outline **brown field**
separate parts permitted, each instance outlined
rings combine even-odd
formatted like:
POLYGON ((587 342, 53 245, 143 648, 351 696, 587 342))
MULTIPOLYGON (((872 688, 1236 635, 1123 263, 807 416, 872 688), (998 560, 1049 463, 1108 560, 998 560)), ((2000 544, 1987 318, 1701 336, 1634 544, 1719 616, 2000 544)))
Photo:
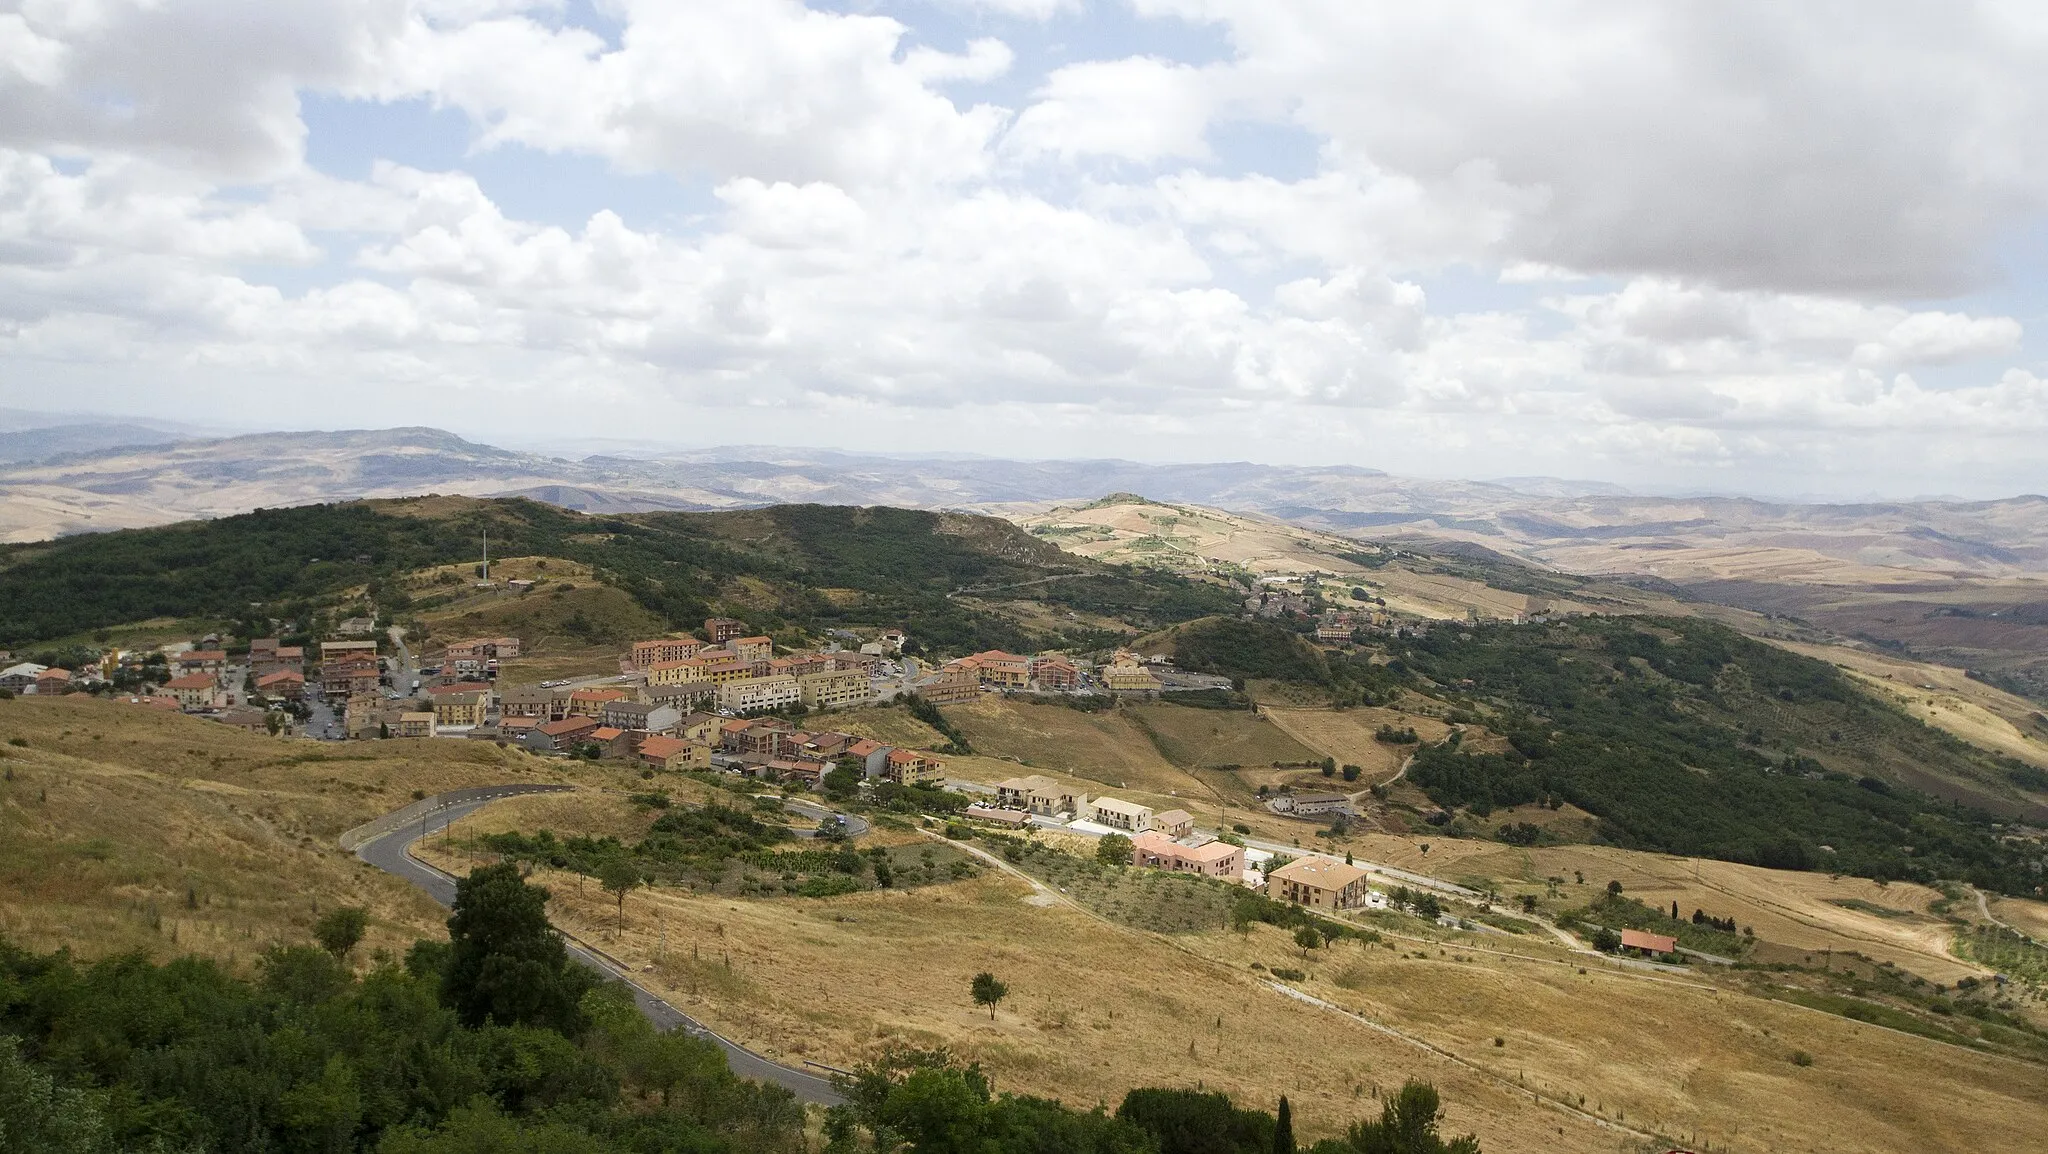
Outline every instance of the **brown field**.
MULTIPOLYGON (((1519 848, 1491 842, 1364 834, 1351 840, 1361 857, 1484 889, 1491 884, 1512 903, 1524 892, 1544 897, 1546 877, 1565 878, 1559 898, 1542 902, 1549 909, 1586 905, 1613 879, 1622 882, 1625 893, 1657 908, 1677 902, 1684 917, 1697 908, 1754 928, 1758 938, 1809 951, 1859 952, 1878 962, 1889 961, 1928 980, 1947 983, 1986 971, 1949 954, 1950 927, 1927 909, 1940 893, 1903 881, 1882 886, 1866 879, 1763 869, 1739 864, 1590 846, 1519 848), (1908 915, 1890 918, 1837 905, 1835 901, 1860 902, 1908 915)), ((2036 906, 2008 898, 2001 905, 2036 906)), ((1502 810, 1505 820, 1522 820, 1502 810)))
MULTIPOLYGON (((1259 926, 1246 939, 1224 932, 1160 936, 1113 925, 1005 873, 909 892, 875 892, 830 899, 717 900, 663 888, 629 897, 625 935, 616 933, 612 901, 586 878, 541 874, 556 896, 550 910, 573 932, 631 963, 659 991, 728 1036, 787 1061, 849 1067, 891 1043, 946 1047, 989 1068, 1001 1089, 1113 1104, 1131 1085, 1203 1085, 1265 1107, 1287 1092, 1304 1136, 1327 1135, 1373 1107, 1373 1090, 1422 1076, 1444 1089, 1453 1132, 1477 1131, 1488 1151, 1633 1148, 1651 1133, 1732 1150, 1916 1150, 2013 1148, 2048 1119, 2048 1093, 2037 1068, 1750 996, 1703 976, 1647 975, 1583 964, 1542 940, 1456 935, 1436 946, 1405 939, 1303 955, 1283 932, 1259 926), (1381 1027, 1274 993, 1251 963, 1308 969, 1302 988, 1381 1027), (987 968, 1013 988, 993 1023, 964 996, 968 977, 987 968), (1585 1109, 1627 1129, 1603 1130, 1555 1105, 1585 1095, 1585 1109), (1796 1049, 1815 1055, 1809 1068, 1788 1060, 1796 1049), (1283 1054, 1315 1055, 1315 1061, 1259 1060, 1283 1054)), ((526 823, 545 804, 563 826, 562 807, 585 803, 615 812, 585 819, 593 830, 620 821, 618 800, 579 796, 506 802, 470 819, 478 830, 526 823)), ((430 853, 459 870, 464 857, 430 853)))
POLYGON ((8 778, 0 784, 0 936, 39 951, 68 946, 87 958, 137 948, 159 958, 195 952, 248 968, 262 948, 276 941, 300 942, 319 911, 334 905, 364 905, 373 912, 367 947, 402 951, 416 936, 440 934, 444 915, 413 888, 356 861, 334 843, 341 831, 410 802, 413 792, 525 780, 639 783, 637 778, 599 766, 547 761, 481 744, 452 741, 331 744, 250 736, 207 721, 75 697, 0 701, 0 764, 8 778))
POLYGON ((1119 712, 1087 713, 1061 706, 1024 704, 989 696, 970 704, 946 707, 945 713, 967 736, 978 753, 1034 768, 1058 770, 1101 786, 1159 792, 1188 789, 1194 784, 1187 774, 1167 760, 1143 731, 1119 712))
POLYGON ((947 741, 942 735, 901 708, 861 708, 835 711, 829 714, 829 724, 834 730, 872 739, 887 744, 920 749, 930 749, 947 741))
POLYGON ((1320 760, 1323 754, 1297 740, 1287 730, 1250 711, 1207 709, 1167 704, 1125 706, 1125 712, 1152 738, 1155 746, 1174 764, 1182 767, 1269 766, 1276 762, 1295 763, 1320 760))
POLYGON ((1341 711, 1286 709, 1275 706, 1262 710, 1275 725, 1325 756, 1333 757, 1341 764, 1356 764, 1363 768, 1360 787, 1391 778, 1416 747, 1388 745, 1374 740, 1373 734, 1383 723, 1398 729, 1413 727, 1423 742, 1441 741, 1450 728, 1438 719, 1390 709, 1362 708, 1341 711))

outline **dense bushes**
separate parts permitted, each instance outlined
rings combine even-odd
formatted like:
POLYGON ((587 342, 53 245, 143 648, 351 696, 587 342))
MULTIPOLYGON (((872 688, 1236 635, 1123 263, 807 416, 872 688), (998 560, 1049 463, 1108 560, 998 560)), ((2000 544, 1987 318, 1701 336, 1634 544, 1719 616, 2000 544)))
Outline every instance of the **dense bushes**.
POLYGON ((188 958, 159 965, 128 955, 81 968, 64 955, 36 956, 0 944, 0 1097, 9 1147, 85 1154, 152 1147, 194 1152, 382 1150, 418 1154, 481 1150, 666 1151, 786 1151, 801 1148, 802 1114, 788 1091, 735 1079, 714 1043, 651 1030, 622 987, 605 986, 561 956, 559 940, 520 911, 541 900, 504 867, 464 889, 455 944, 418 945, 404 967, 384 960, 359 979, 328 953, 308 946, 274 948, 263 956, 255 984, 234 979, 209 962, 188 958), (577 992, 568 1023, 556 1007, 532 1014, 495 996, 521 986, 543 995, 577 992), (479 994, 492 1004, 482 1019, 473 1016, 479 994))
MULTIPOLYGON (((1292 1154, 1296 1149, 1287 1098, 1280 1098, 1278 1115, 1236 1105, 1227 1094, 1186 1089, 1131 1089, 1115 1112, 1076 1110, 1042 1099, 998 1093, 978 1064, 961 1065, 947 1051, 892 1048, 845 1080, 848 1103, 829 1112, 825 1127, 828 1154, 850 1154, 857 1150, 896 1150, 902 1142, 918 1154, 1228 1154, 1292 1154)), ((1341 1139, 1326 1140, 1307 1148, 1307 1154, 1479 1154, 1479 1144, 1470 1136, 1446 1142, 1437 1135, 1442 1113, 1435 1089, 1412 1081, 1384 1102, 1379 1119, 1356 1122, 1341 1139)))
POLYGON ((1329 665, 1322 653, 1297 633, 1272 623, 1231 619, 1200 621, 1180 631, 1174 640, 1176 661, 1185 668, 1240 680, 1260 679, 1327 684, 1330 679, 1329 665))

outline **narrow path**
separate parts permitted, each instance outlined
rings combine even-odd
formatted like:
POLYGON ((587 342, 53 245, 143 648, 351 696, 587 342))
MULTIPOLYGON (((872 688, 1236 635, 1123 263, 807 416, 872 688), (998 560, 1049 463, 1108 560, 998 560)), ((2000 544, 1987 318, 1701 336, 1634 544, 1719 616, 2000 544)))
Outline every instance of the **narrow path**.
MULTIPOLYGON (((724 1052, 730 1069, 739 1076, 783 1086, 804 1102, 833 1105, 845 1100, 828 1079, 782 1065, 726 1039, 638 984, 629 975, 625 966, 566 935, 568 953, 576 961, 628 986, 641 1013, 660 1030, 682 1029, 689 1035, 713 1040, 724 1052)), ((453 905, 457 879, 411 855, 411 835, 416 829, 430 833, 497 800, 529 791, 531 787, 506 786, 501 793, 468 800, 435 810, 421 825, 410 823, 361 843, 355 851, 361 860, 413 883, 444 908, 453 905)))
POLYGON ((1995 925, 2016 932, 2020 932, 1991 913, 1986 897, 1982 891, 1973 886, 1969 886, 1981 916, 1995 925))

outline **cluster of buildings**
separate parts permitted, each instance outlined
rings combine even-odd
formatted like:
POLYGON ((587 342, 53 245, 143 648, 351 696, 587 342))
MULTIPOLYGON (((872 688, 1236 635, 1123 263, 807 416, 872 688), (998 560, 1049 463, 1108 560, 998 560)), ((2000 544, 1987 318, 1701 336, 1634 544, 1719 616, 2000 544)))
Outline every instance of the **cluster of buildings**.
POLYGON ((999 824, 1025 826, 1036 820, 1091 834, 1121 833, 1132 840, 1131 865, 1193 874, 1263 887, 1271 897, 1313 909, 1329 911, 1385 907, 1385 897, 1367 886, 1367 871, 1329 856, 1310 854, 1262 874, 1252 872, 1249 852, 1242 847, 1196 831, 1190 814, 1178 809, 1156 812, 1141 804, 1106 796, 1090 799, 1081 790, 1036 773, 998 783, 994 805, 969 806, 966 815, 999 824))
POLYGON ((0 670, 0 689, 20 695, 43 694, 59 694, 70 691, 74 684, 72 672, 59 668, 49 667, 31 662, 21 662, 0 670))
POLYGON ((1145 805, 1106 796, 1089 799, 1083 791, 1037 774, 1002 781, 996 787, 996 805, 969 807, 967 815, 1001 824, 1024 825, 1037 818, 1066 823, 1068 828, 1096 834, 1120 833, 1132 839, 1132 864, 1241 882, 1246 860, 1242 847, 1194 831, 1192 815, 1179 809, 1156 812, 1145 805))

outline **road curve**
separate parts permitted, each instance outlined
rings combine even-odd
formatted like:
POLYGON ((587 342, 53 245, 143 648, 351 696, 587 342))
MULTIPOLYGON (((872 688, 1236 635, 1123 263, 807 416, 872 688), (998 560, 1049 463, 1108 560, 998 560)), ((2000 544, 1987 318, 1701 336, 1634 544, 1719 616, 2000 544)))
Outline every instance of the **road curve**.
MULTIPOLYGON (((801 1102, 836 1105, 845 1100, 828 1079, 774 1062, 719 1035, 639 985, 621 967, 573 942, 565 942, 569 955, 581 964, 628 985, 642 1014, 659 1030, 681 1029, 690 1035, 714 1041, 725 1053, 731 1071, 742 1077, 771 1083, 791 1090, 801 1102)), ((409 823, 362 843, 355 851, 361 860, 413 883, 443 907, 451 906, 456 892, 455 878, 413 857, 408 850, 412 839, 456 820, 496 800, 530 791, 531 787, 509 786, 496 793, 463 801, 435 810, 421 823, 409 823)))

